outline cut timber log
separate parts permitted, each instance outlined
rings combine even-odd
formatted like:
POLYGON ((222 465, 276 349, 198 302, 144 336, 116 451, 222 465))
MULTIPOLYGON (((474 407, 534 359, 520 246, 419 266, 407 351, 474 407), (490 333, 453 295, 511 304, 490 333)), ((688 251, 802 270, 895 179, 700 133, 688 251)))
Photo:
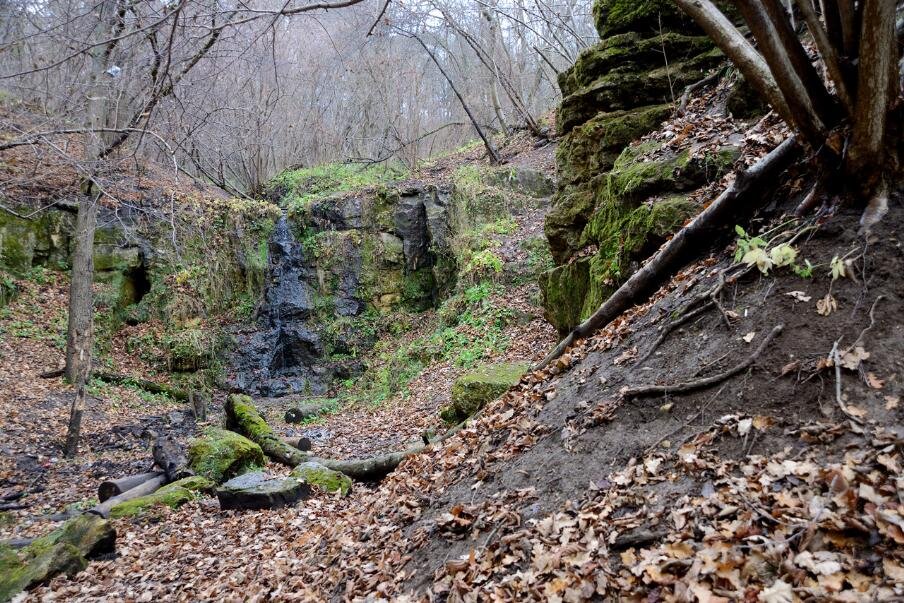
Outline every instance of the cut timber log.
POLYGON ((160 474, 118 495, 108 499, 89 510, 88 512, 104 518, 109 518, 110 510, 116 505, 146 495, 151 494, 164 485, 166 478, 164 474, 160 474))
POLYGON ((189 463, 182 446, 175 441, 171 436, 158 436, 153 446, 153 457, 156 465, 164 472, 167 483, 188 477, 194 474, 189 467, 189 463))
POLYGON ((98 488, 98 498, 101 503, 113 497, 121 494, 151 479, 163 474, 159 471, 155 471, 102 482, 98 488))
POLYGON ((631 307, 643 301, 652 293, 670 279, 676 270, 693 259, 716 240, 726 224, 739 222, 761 205, 767 192, 773 189, 778 183, 778 175, 796 160, 803 148, 793 137, 786 140, 751 167, 738 175, 733 184, 661 248, 587 319, 572 330, 533 370, 539 370, 547 366, 578 340, 589 336, 607 324, 631 307), (754 196, 759 197, 759 203, 750 200, 754 196))
POLYGON ((431 439, 425 443, 419 443, 401 451, 384 454, 364 459, 346 460, 327 459, 314 456, 300 450, 281 439, 269 426, 260 414, 248 396, 233 394, 228 397, 225 407, 228 427, 244 435, 259 445, 267 456, 280 463, 293 468, 305 462, 315 462, 335 471, 343 473, 354 480, 363 481, 377 481, 390 473, 408 456, 422 452, 427 446, 444 441, 463 427, 464 421, 441 436, 431 439))

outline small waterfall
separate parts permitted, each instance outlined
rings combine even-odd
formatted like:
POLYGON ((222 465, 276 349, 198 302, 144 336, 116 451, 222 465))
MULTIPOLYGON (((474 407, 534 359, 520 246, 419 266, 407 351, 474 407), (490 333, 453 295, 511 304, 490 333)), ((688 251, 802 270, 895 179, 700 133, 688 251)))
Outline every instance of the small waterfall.
POLYGON ((264 302, 259 315, 259 328, 238 344, 237 356, 237 372, 232 384, 238 389, 267 396, 278 396, 296 393, 317 393, 325 388, 318 376, 322 371, 317 365, 323 354, 320 338, 308 323, 313 309, 311 283, 316 281, 314 268, 306 262, 303 246, 295 239, 288 219, 284 211, 271 236, 269 242, 269 272, 264 302))

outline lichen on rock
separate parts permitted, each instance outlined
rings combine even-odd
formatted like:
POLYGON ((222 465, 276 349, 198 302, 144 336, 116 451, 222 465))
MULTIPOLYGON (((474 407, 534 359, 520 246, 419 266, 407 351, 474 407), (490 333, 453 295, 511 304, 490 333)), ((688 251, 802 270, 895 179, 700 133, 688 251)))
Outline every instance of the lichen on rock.
POLYGON ((215 483, 220 483, 241 474, 263 466, 266 462, 264 454, 260 446, 246 437, 232 431, 215 427, 209 427, 204 432, 203 436, 192 440, 188 449, 189 465, 195 473, 208 479, 215 483))

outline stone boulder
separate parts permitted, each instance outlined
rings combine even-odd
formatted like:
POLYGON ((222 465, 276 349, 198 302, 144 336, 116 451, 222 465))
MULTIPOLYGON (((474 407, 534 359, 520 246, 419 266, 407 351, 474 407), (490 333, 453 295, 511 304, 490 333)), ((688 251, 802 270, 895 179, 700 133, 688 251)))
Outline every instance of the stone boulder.
POLYGON ((530 369, 529 363, 502 363, 484 365, 466 373, 454 381, 451 392, 452 402, 441 410, 440 417, 449 424, 457 424, 471 416, 481 409, 484 405, 498 397, 520 382, 521 377, 530 369))
POLYGON ((342 496, 348 495, 352 487, 352 482, 351 478, 340 472, 332 470, 321 464, 316 462, 306 462, 295 467, 291 473, 291 476, 298 478, 310 485, 315 486, 328 492, 341 492, 342 496))
POLYGON ((265 465, 266 461, 265 456, 259 445, 239 434, 222 428, 210 427, 204 431, 204 436, 192 440, 189 445, 188 454, 190 467, 197 474, 217 484, 265 465))
POLYGON ((217 496, 222 509, 270 509, 290 505, 309 496, 311 491, 310 487, 298 477, 272 477, 260 472, 252 472, 234 478, 221 485, 217 490, 217 496))

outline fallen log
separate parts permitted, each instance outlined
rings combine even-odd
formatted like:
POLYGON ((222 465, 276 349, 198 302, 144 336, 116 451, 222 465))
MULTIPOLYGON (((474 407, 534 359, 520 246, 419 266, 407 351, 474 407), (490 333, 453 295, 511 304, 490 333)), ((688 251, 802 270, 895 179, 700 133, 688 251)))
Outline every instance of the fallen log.
POLYGON ((658 288, 668 281, 676 270, 694 259, 699 252, 711 245, 725 225, 739 221, 759 206, 748 199, 752 194, 761 196, 779 183, 777 176, 797 159, 802 149, 795 137, 790 137, 744 172, 740 173, 732 184, 722 194, 663 246, 588 318, 572 330, 533 370, 543 369, 560 356, 578 340, 590 336, 631 307, 643 301, 658 288))
POLYGON ((160 474, 118 495, 112 497, 97 505, 88 511, 88 513, 97 515, 105 519, 109 518, 110 512, 115 505, 143 496, 151 494, 165 484, 166 480, 165 474, 160 474))
POLYGON ((164 473, 160 471, 154 471, 136 475, 123 477, 118 479, 103 481, 98 488, 98 500, 102 502, 129 490, 149 480, 164 473))
POLYGON ((363 459, 341 460, 317 457, 304 452, 284 441, 270 428, 248 396, 233 394, 228 397, 225 406, 228 427, 239 432, 258 444, 267 456, 280 463, 293 468, 305 462, 315 462, 335 471, 340 472, 357 481, 377 481, 393 471, 406 457, 420 453, 430 445, 441 442, 453 435, 465 425, 464 421, 442 435, 429 439, 426 443, 420 442, 404 450, 363 459))
POLYGON ((108 383, 119 385, 133 385, 149 393, 165 395, 175 400, 189 402, 189 393, 182 389, 132 376, 108 372, 92 372, 92 377, 96 378, 108 383))

